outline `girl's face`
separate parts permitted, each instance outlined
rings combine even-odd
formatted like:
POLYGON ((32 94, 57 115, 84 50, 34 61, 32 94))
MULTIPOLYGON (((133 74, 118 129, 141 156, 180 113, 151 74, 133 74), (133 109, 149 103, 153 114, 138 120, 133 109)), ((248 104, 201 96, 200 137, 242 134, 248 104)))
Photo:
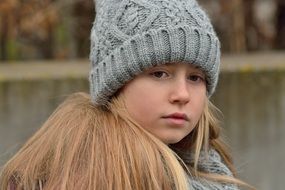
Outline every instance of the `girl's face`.
POLYGON ((136 77, 132 81, 125 85, 121 92, 124 95, 127 109, 133 119, 141 126, 167 144, 173 144, 178 142, 191 132, 198 122, 200 118, 204 108, 207 96, 206 95, 206 83, 204 73, 200 70, 189 64, 181 63, 170 63, 172 64, 160 65, 147 70, 136 77))

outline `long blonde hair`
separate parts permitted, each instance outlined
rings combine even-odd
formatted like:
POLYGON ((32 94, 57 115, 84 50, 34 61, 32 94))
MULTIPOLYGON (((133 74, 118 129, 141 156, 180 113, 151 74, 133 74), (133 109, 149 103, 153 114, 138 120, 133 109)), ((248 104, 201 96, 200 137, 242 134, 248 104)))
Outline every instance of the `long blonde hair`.
POLYGON ((221 155, 227 166, 235 173, 230 157, 219 137, 219 132, 215 118, 207 105, 204 112, 195 130, 180 142, 171 146, 181 149, 187 149, 192 148, 196 154, 194 166, 184 164, 183 160, 174 151, 132 120, 125 109, 122 96, 114 97, 108 107, 99 107, 93 105, 88 94, 84 93, 75 93, 65 100, 55 111, 44 124, 27 142, 20 150, 3 168, 0 178, 0 189, 9 189, 9 186, 14 185, 19 189, 50 189, 73 190, 82 189, 91 190, 95 189, 109 190, 113 189, 120 190, 143 189, 150 190, 184 190, 188 188, 187 173, 194 171, 195 175, 215 180, 245 185, 241 180, 225 176, 212 175, 198 171, 197 166, 198 157, 202 148, 208 148, 208 145, 216 149, 221 155))

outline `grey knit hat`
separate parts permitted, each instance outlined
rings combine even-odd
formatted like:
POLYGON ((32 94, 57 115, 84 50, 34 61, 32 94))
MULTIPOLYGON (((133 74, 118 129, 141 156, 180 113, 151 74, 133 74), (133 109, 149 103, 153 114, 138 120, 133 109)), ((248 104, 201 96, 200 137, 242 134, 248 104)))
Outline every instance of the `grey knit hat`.
POLYGON ((90 91, 93 103, 97 105, 105 105, 112 96, 125 84, 146 69, 156 65, 174 62, 185 62, 197 66, 205 72, 206 76, 208 96, 211 96, 215 89, 218 79, 220 60, 220 43, 212 26, 208 17, 195 0, 96 0, 96 18, 91 33, 91 47, 90 58, 92 67, 89 78, 90 84, 90 91))

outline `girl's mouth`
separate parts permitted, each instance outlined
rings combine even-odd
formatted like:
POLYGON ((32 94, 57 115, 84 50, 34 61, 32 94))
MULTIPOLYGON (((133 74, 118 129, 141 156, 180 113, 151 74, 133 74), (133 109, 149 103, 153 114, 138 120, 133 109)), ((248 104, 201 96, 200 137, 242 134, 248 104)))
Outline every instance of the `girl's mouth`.
POLYGON ((163 116, 163 118, 167 118, 181 120, 189 121, 189 120, 188 116, 184 113, 180 113, 176 112, 177 113, 168 114, 170 115, 163 116))
POLYGON ((167 120, 167 122, 171 123, 169 124, 182 125, 189 121, 189 119, 187 115, 183 113, 175 113, 171 114, 161 117, 167 120))

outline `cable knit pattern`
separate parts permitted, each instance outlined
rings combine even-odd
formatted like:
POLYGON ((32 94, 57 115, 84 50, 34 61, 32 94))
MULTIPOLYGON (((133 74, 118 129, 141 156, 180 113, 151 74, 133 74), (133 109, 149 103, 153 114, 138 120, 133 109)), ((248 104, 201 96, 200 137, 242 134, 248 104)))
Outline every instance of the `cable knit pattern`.
POLYGON ((127 82, 147 68, 160 64, 175 62, 184 62, 192 64, 202 69, 206 75, 208 96, 211 96, 215 89, 218 79, 220 59, 220 43, 212 26, 208 17, 195 0, 97 0, 96 5, 96 9, 97 15, 91 31, 91 43, 90 58, 92 67, 89 78, 90 84, 90 91, 93 102, 98 105, 105 105, 112 95, 127 82))
MULTIPOLYGON (((229 176, 233 176, 231 172, 228 167, 224 164, 221 158, 221 157, 217 151, 211 148, 208 153, 208 155, 205 151, 201 151, 200 156, 198 162, 198 167, 199 169, 208 173, 224 175, 229 176)), ((236 185, 227 183, 219 183, 207 180, 202 178, 198 178, 193 176, 189 176, 189 185, 191 190, 238 190, 238 188, 236 185)), ((175 150, 179 156, 183 159, 186 164, 193 164, 194 162, 194 153, 190 152, 182 152, 178 150, 175 150)))
MULTIPOLYGON (((233 176, 231 172, 227 166, 223 163, 221 158, 219 154, 213 149, 209 150, 208 159, 205 153, 206 152, 202 152, 198 163, 198 167, 203 170, 209 173, 218 174, 222 175, 233 176)), ((192 177, 190 177, 190 183, 194 190, 238 190, 237 186, 233 184, 217 183, 213 182, 203 179, 199 179, 192 177)))

